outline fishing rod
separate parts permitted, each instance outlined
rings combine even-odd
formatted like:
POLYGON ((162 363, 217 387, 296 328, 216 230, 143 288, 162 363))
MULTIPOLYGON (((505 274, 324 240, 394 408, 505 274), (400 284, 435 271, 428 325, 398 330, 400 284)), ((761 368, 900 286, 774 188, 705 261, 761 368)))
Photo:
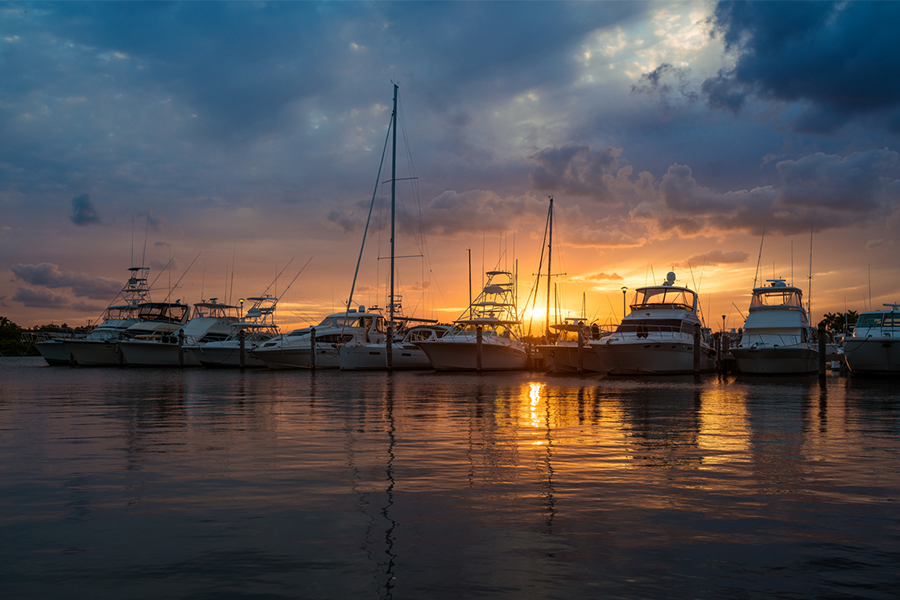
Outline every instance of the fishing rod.
POLYGON ((172 294, 177 288, 184 276, 188 273, 190 269, 202 253, 198 253, 198 254, 182 275, 176 282, 176 284, 170 289, 169 293, 164 300, 166 303, 170 298, 172 294))

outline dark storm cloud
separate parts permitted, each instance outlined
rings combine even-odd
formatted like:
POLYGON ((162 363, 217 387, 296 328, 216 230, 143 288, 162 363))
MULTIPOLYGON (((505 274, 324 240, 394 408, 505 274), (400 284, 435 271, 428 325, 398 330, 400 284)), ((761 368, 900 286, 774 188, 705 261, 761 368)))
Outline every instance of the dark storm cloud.
POLYGON ((103 300, 110 300, 122 289, 122 283, 102 277, 94 278, 89 278, 82 274, 64 273, 59 271, 57 265, 49 263, 43 263, 38 265, 20 264, 12 266, 11 270, 15 276, 14 280, 19 279, 33 286, 38 286, 50 289, 70 288, 75 296, 103 300))
POLYGON ((89 194, 85 193, 75 197, 71 201, 73 213, 70 218, 73 223, 80 226, 98 223, 102 221, 101 220, 89 194))
POLYGON ((739 111, 750 97, 800 103, 803 111, 795 121, 795 129, 807 133, 830 133, 856 117, 879 114, 894 123, 900 95, 900 55, 896 48, 897 23, 900 18, 900 2, 723 2, 718 4, 713 19, 714 32, 722 36, 727 49, 736 57, 734 68, 717 74, 703 83, 703 91, 711 107, 739 111))
POLYGON ((777 162, 776 169, 780 178, 777 184, 748 190, 719 192, 700 184, 687 165, 672 165, 659 183, 657 199, 639 204, 632 212, 633 217, 655 221, 663 231, 677 231, 687 235, 696 235, 708 227, 720 230, 759 233, 765 227, 767 231, 793 234, 808 230, 812 226, 816 231, 873 224, 894 214, 900 206, 900 154, 886 149, 843 156, 818 153, 798 159, 777 162))
POLYGON ((24 288, 20 287, 11 299, 25 305, 23 306, 34 308, 56 308, 68 305, 69 299, 64 295, 58 295, 48 290, 36 290, 29 288, 24 288))
POLYGON ((576 48, 585 32, 631 18, 648 8, 621 3, 548 5, 543 3, 189 3, 138 3, 52 5, 51 23, 60 34, 103 52, 118 52, 145 63, 137 84, 150 87, 161 86, 185 99, 196 111, 197 128, 213 136, 237 140, 277 131, 293 116, 292 108, 333 111, 359 105, 358 76, 382 72, 385 64, 405 63, 407 76, 422 81, 432 104, 445 106, 448 95, 461 98, 476 85, 480 96, 509 94, 534 85, 549 85, 566 80, 573 67, 563 48, 576 48), (347 87, 347 94, 323 95, 347 87), (529 32, 540 36, 539 44, 529 32))
POLYGON ((531 173, 532 186, 537 190, 563 193, 573 196, 590 198, 599 202, 610 202, 615 200, 607 186, 607 177, 612 177, 619 166, 618 158, 623 150, 609 147, 594 152, 588 145, 570 143, 560 147, 546 148, 528 158, 538 164, 531 173))

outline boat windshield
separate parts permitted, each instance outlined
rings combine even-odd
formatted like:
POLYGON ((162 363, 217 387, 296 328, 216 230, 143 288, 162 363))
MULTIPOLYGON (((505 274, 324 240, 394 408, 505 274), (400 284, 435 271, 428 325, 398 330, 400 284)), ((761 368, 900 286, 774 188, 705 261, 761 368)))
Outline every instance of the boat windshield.
POLYGON ((856 329, 876 327, 880 327, 882 320, 882 313, 868 313, 860 315, 860 316, 856 325, 856 329))
POLYGON ((767 288, 763 290, 754 291, 750 306, 750 309, 765 307, 785 307, 802 309, 801 292, 795 288, 767 288))
POLYGON ((631 320, 627 320, 618 326, 615 333, 638 333, 639 337, 645 337, 649 333, 676 332, 681 332, 691 334, 693 333, 694 324, 680 319, 644 319, 640 320, 635 319, 631 320))
POLYGON ((679 308, 687 310, 693 310, 695 294, 689 290, 683 288, 667 287, 657 287, 653 288, 643 288, 637 290, 634 303, 630 309, 635 310, 653 308, 679 308))
POLYGON ((168 320, 176 322, 180 322, 184 317, 189 307, 187 305, 164 303, 150 303, 141 305, 139 315, 141 319, 148 320, 168 320))
POLYGON ((343 327, 361 327, 370 330, 372 325, 373 320, 377 320, 376 325, 376 331, 384 333, 384 321, 380 317, 376 317, 372 315, 365 316, 330 316, 325 318, 316 328, 323 328, 332 327, 336 328, 343 327))

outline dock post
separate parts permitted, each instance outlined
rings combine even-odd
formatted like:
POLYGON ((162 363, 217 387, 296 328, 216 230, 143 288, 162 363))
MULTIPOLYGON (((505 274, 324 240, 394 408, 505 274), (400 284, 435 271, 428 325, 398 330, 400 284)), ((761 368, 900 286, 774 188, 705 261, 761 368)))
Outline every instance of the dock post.
POLYGON ((387 327, 386 342, 386 366, 388 371, 392 371, 393 363, 392 349, 393 339, 393 323, 387 327))
POLYGON ((483 329, 481 325, 476 326, 476 370, 481 373, 483 366, 483 329))
POLYGON ((818 373, 820 378, 824 378, 826 373, 826 333, 824 320, 818 324, 818 373))
POLYGON ((584 339, 581 331, 578 331, 577 335, 578 337, 577 360, 577 372, 580 376, 583 372, 584 368, 584 339))
POLYGON ((726 334, 722 338, 722 345, 721 356, 723 368, 723 373, 727 373, 728 369, 728 364, 726 360, 726 357, 730 351, 730 339, 726 334))
POLYGON ((701 359, 701 328, 699 324, 695 324, 693 334, 693 373, 700 373, 701 359))
POLYGON ((239 333, 239 345, 240 349, 239 362, 241 372, 245 369, 245 360, 246 358, 245 353, 245 349, 246 345, 245 340, 246 337, 245 330, 241 329, 239 333))
POLYGON ((310 331, 310 345, 311 353, 309 367, 312 371, 316 369, 316 330, 314 326, 310 331))

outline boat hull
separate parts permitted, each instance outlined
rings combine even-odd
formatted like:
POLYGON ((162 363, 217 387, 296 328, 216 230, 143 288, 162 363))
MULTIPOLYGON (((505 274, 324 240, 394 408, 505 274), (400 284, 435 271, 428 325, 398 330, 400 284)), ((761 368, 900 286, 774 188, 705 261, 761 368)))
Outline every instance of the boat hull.
POLYGON ((71 354, 62 341, 56 340, 50 340, 48 341, 36 342, 33 344, 44 359, 50 366, 61 366, 70 365, 72 360, 71 354))
POLYGON ((744 374, 774 375, 785 374, 802 374, 818 372, 818 351, 810 347, 804 346, 797 347, 732 348, 730 352, 735 359, 738 371, 744 374))
MULTIPOLYGON (((558 345, 543 345, 538 347, 542 357, 545 370, 552 373, 578 373, 578 350, 577 345, 558 345)), ((605 374, 607 370, 599 355, 586 343, 582 351, 582 363, 584 372, 601 373, 605 374)))
MULTIPOLYGON (((204 368, 241 368, 240 346, 238 342, 227 345, 223 342, 214 342, 200 346, 186 346, 185 351, 193 356, 204 368)), ((265 368, 266 364, 252 354, 253 348, 246 346, 244 352, 244 368, 265 368)))
MULTIPOLYGON (((307 347, 279 348, 254 351, 253 355, 271 369, 296 369, 300 368, 307 369, 313 368, 311 348, 307 347)), ((336 369, 340 368, 339 344, 326 344, 317 345, 315 356, 315 369, 336 369)))
MULTIPOLYGON (((418 344, 427 355, 434 369, 440 371, 477 371, 477 345, 475 341, 451 341, 443 339, 435 341, 422 342, 418 344)), ((482 371, 500 371, 527 370, 528 356, 524 349, 517 346, 482 343, 482 371)))
MULTIPOLYGON (((609 375, 685 374, 694 372, 693 344, 683 341, 668 340, 664 341, 644 340, 638 341, 608 339, 608 341, 593 342, 591 346, 600 358, 609 375)), ((715 370, 714 350, 706 346, 701 346, 699 371, 706 372, 715 370)))
POLYGON ((152 340, 123 340, 118 342, 119 346, 127 364, 131 366, 166 367, 198 367, 202 365, 193 354, 186 352, 184 347, 179 346, 177 342, 173 343, 152 340), (179 353, 183 356, 180 362, 179 353))
POLYGON ((127 363, 119 350, 118 343, 114 340, 72 340, 63 343, 79 366, 119 366, 127 363))
POLYGON ((876 337, 870 337, 863 339, 846 338, 844 342, 844 356, 848 367, 851 373, 874 374, 900 374, 900 338, 876 337))
MULTIPOLYGON (((345 345, 340 348, 340 370, 387 370, 387 353, 385 344, 365 344, 363 345, 345 345)), ((431 369, 432 365, 426 353, 422 350, 410 344, 399 345, 395 344, 392 348, 392 370, 402 370, 431 369)))

